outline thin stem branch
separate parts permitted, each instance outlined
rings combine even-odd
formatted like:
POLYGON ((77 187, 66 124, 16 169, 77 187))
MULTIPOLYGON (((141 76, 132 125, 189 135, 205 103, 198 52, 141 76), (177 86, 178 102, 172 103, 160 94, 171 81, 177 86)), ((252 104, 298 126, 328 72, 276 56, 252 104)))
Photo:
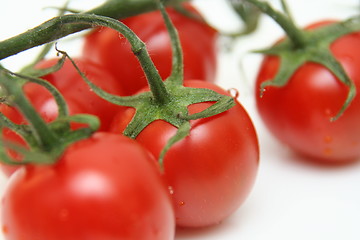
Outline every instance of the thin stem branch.
MULTIPOLYGON (((160 104, 168 102, 168 93, 164 83, 149 55, 146 49, 145 43, 130 29, 125 25, 119 21, 111 18, 97 15, 89 14, 73 14, 59 17, 52 20, 52 24, 48 27, 54 28, 66 26, 66 25, 87 24, 94 26, 102 26, 111 28, 117 31, 123 35, 129 42, 135 55, 138 59, 148 80, 149 86, 154 97, 154 101, 160 104)), ((65 51, 61 53, 66 54, 65 51)))
MULTIPOLYGON (((1 60, 31 48, 52 42, 72 34, 93 27, 91 24, 86 24, 64 25, 58 22, 57 28, 53 26, 55 20, 50 20, 36 27, 18 35, 0 42, 0 60, 1 60)), ((84 13, 87 13, 110 17, 116 19, 121 19, 157 9, 157 5, 155 1, 151 0, 109 0, 98 7, 84 13)), ((167 0, 165 5, 173 5, 190 0, 167 0)))
MULTIPOLYGON (((289 38, 293 44, 295 48, 300 48, 306 45, 306 41, 305 36, 302 31, 296 26, 291 17, 287 15, 273 9, 269 4, 269 3, 256 0, 244 0, 246 1, 250 3, 251 3, 257 7, 263 12, 265 13, 278 23, 287 34, 289 38)), ((283 5, 284 7, 284 3, 283 1, 283 5)))
MULTIPOLYGON (((165 23, 168 32, 171 40, 172 56, 172 71, 169 80, 176 84, 181 85, 183 84, 184 77, 183 60, 183 53, 182 49, 178 32, 173 24, 164 7, 162 4, 159 4, 159 8, 165 23)), ((164 1, 158 0, 159 1, 163 2, 164 1)))
POLYGON ((49 128, 45 122, 41 117, 36 111, 28 100, 24 95, 22 91, 22 87, 23 83, 19 81, 19 78, 11 76, 2 69, 0 69, 0 83, 12 97, 12 101, 18 108, 28 121, 34 133, 34 137, 38 141, 36 142, 46 150, 51 150, 58 140, 57 140, 56 136, 49 128))

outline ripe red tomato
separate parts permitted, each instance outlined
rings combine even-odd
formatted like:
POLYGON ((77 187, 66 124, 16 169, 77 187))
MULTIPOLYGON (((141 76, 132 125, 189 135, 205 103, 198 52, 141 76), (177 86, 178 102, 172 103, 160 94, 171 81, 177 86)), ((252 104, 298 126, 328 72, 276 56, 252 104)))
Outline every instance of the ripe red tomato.
MULTIPOLYGON (((259 156, 258 142, 254 127, 250 118, 241 105, 237 103, 234 107, 227 111, 212 117, 191 121, 192 130, 189 136, 172 146, 164 158, 164 177, 172 194, 175 210, 176 221, 178 226, 193 227, 212 225, 218 223, 235 211, 244 202, 252 187, 257 173, 259 156)), ((140 143, 158 158, 161 151, 171 136, 175 135, 177 128, 162 120, 157 120, 149 125, 140 133, 136 139, 140 143)), ((112 131, 121 133, 134 114, 134 109, 129 108, 118 113, 114 120, 112 131)), ((208 88, 227 95, 227 92, 210 83, 202 81, 185 81, 184 86, 198 88, 208 88)), ((201 111, 213 104, 208 102, 190 105, 189 110, 191 114, 201 111)))
MULTIPOLYGON (((360 96, 356 96, 350 106, 338 120, 331 122, 330 118, 335 116, 343 105, 348 93, 348 88, 323 66, 315 63, 309 62, 300 67, 291 77, 287 85, 283 87, 266 87, 262 99, 259 94, 260 83, 273 78, 279 69, 279 58, 275 56, 266 56, 262 62, 256 84, 256 100, 259 113, 269 130, 282 142, 301 154, 313 159, 320 160, 324 162, 344 162, 358 158, 360 154, 360 96)), ((360 43, 360 32, 356 32, 341 37, 332 43, 330 50, 343 67, 356 86, 358 93, 360 90, 360 51, 357 47, 360 43)), ((331 21, 324 21, 312 25, 307 28, 312 29, 331 23, 331 21)))
MULTIPOLYGON (((138 61, 132 52, 130 45, 125 38, 119 37, 119 33, 111 29, 102 29, 94 31, 86 37, 83 52, 84 57, 95 61, 101 64, 112 73, 121 82, 126 95, 131 95, 148 85, 146 79, 138 61)), ((171 8, 168 8, 168 13, 178 31, 183 51, 184 61, 185 79, 198 79, 210 81, 214 81, 216 65, 216 48, 217 32, 206 24, 200 21, 187 17, 171 8)), ((138 35, 140 39, 145 42, 151 57, 160 74, 163 79, 167 78, 171 73, 172 53, 170 39, 161 14, 157 11, 139 15, 125 19, 123 22, 138 35)), ((190 11, 200 16, 191 5, 185 5, 190 11)))
POLYGON ((7 240, 31 239, 72 240, 108 240, 119 239, 140 240, 144 239, 168 240, 174 238, 175 221, 173 209, 168 190, 151 155, 132 139, 117 134, 105 133, 97 133, 88 139, 72 144, 64 153, 55 165, 26 165, 13 175, 3 197, 1 210, 2 216, 2 231, 7 240))

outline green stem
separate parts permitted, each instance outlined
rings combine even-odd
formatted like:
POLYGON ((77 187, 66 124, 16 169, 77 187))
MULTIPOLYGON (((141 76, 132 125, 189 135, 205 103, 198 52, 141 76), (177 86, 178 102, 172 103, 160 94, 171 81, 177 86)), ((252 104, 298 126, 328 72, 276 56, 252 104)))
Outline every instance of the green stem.
POLYGON ((24 95, 22 91, 22 85, 25 83, 18 78, 13 77, 6 73, 4 70, 0 69, 1 72, 0 77, 0 84, 4 87, 11 97, 11 101, 17 106, 19 106, 19 109, 28 121, 35 135, 34 136, 40 146, 44 149, 50 151, 53 147, 58 142, 56 136, 49 128, 42 118, 38 115, 36 111, 28 100, 24 95))
MULTIPOLYGON (((52 28, 56 28, 69 25, 80 25, 85 24, 93 26, 102 26, 111 28, 117 31, 123 35, 129 42, 132 47, 132 51, 138 59, 141 65, 149 83, 150 88, 154 98, 154 101, 160 104, 166 104, 169 100, 168 92, 163 81, 149 55, 146 49, 146 46, 144 42, 140 40, 134 32, 121 22, 111 18, 97 15, 87 14, 72 14, 55 18, 49 21, 48 24, 52 28)), ((66 54, 65 52, 60 51, 61 53, 66 54)))
POLYGON ((181 45, 179 36, 177 31, 166 11, 164 8, 163 4, 159 4, 159 8, 163 18, 169 34, 171 40, 172 54, 172 71, 169 78, 167 79, 173 83, 178 85, 182 85, 183 83, 184 76, 183 61, 183 53, 181 45))
MULTIPOLYGON (((69 35, 92 27, 91 24, 61 25, 60 23, 55 27, 52 20, 44 23, 39 26, 29 30, 21 34, 0 42, 0 60, 32 48, 38 46, 55 41, 69 35)), ((155 1, 151 0, 108 0, 102 5, 89 11, 84 12, 87 13, 110 17, 116 19, 121 19, 157 9, 157 5, 155 1)), ((190 0, 169 0, 165 2, 168 5, 173 5, 190 0)))
POLYGON ((287 35, 293 44, 295 48, 301 48, 306 45, 306 39, 305 35, 302 30, 297 27, 291 17, 288 13, 288 10, 284 2, 282 2, 283 8, 285 5, 285 7, 287 14, 284 14, 280 12, 275 10, 266 2, 261 2, 257 0, 244 0, 251 3, 257 7, 264 13, 265 13, 278 23, 287 34, 287 35))

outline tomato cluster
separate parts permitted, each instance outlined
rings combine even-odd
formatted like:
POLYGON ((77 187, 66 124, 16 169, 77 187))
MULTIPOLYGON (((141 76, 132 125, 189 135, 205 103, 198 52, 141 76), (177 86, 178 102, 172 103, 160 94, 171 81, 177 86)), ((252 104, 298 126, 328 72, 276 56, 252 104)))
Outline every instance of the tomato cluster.
MULTIPOLYGON (((126 40, 113 30, 101 28, 86 35, 83 54, 75 59, 66 59, 60 69, 40 77, 55 86, 66 101, 70 116, 78 114, 89 114, 97 116, 101 123, 99 131, 82 140, 69 144, 53 164, 25 164, 20 167, 6 164, 0 165, 11 179, 1 204, 2 231, 6 240, 25 239, 65 239, 69 240, 144 239, 169 240, 174 238, 175 226, 190 227, 202 227, 219 223, 237 210, 247 197, 254 183, 259 163, 259 149, 257 136, 251 119, 240 103, 233 99, 234 105, 229 110, 213 116, 190 121, 191 129, 189 135, 171 146, 160 165, 157 160, 172 136, 176 135, 177 127, 163 120, 157 120, 151 123, 133 140, 121 134, 134 116, 134 108, 119 106, 101 98, 88 86, 79 72, 83 73, 91 82, 106 92, 118 96, 131 96, 146 86, 145 77, 126 40)), ((214 84, 216 64, 216 46, 217 32, 198 18, 190 18, 170 8, 168 12, 178 30, 184 55, 184 87, 210 90, 218 94, 229 96, 227 92, 214 84)), ((123 20, 125 24, 136 33, 146 44, 153 61, 164 80, 171 74, 172 61, 170 40, 160 12, 151 12, 123 20)), ((29 81, 21 88, 24 94, 44 122, 50 125, 59 120, 59 107, 54 95, 43 86, 29 81)), ((31 125, 31 119, 26 118, 21 108, 0 104, 1 113, 17 125, 31 125)), ((2 128, 4 139, 31 148, 12 128, 2 128)), ((209 101, 189 105, 189 115, 199 113, 216 103, 209 101)), ((35 69, 46 69, 59 63, 57 59, 48 59, 37 63, 35 69)), ((15 161, 21 163, 24 158, 10 147, 6 153, 15 161)), ((70 127, 73 131, 86 128, 86 124, 71 123, 70 127)), ((187 3, 186 8, 194 15, 201 16, 187 3)))
MULTIPOLYGON (((206 23, 191 4, 182 4, 182 12, 170 6, 167 11, 178 32, 173 31, 163 11, 148 12, 121 20, 125 27, 116 20, 97 17, 106 25, 88 32, 83 38, 84 44, 80 56, 72 58, 62 51, 63 58, 44 59, 36 63, 32 69, 16 74, 0 66, 0 121, 1 141, 0 152, 1 168, 10 179, 1 204, 1 228, 5 239, 72 240, 145 239, 170 240, 174 238, 176 227, 204 227, 220 223, 238 209, 246 199, 254 185, 259 165, 259 150, 257 134, 251 119, 242 105, 227 92, 214 83, 216 73, 218 32, 206 23), (86 116, 95 116, 100 124, 96 131, 86 116), (136 41, 118 29, 136 34, 136 41), (46 139, 45 132, 52 135, 46 139), (28 162, 30 154, 33 161, 28 162)), ((359 75, 360 52, 352 46, 360 45, 359 20, 341 23, 333 21, 318 22, 304 29, 297 29, 290 16, 275 11, 264 1, 246 0, 276 20, 289 35, 262 52, 266 54, 260 67, 255 86, 255 96, 257 109, 266 126, 282 142, 309 159, 332 163, 347 162, 358 158, 360 154, 360 120, 359 75)), ((81 24, 94 23, 95 14, 78 14, 72 18, 61 17, 62 24, 81 19, 81 24)))

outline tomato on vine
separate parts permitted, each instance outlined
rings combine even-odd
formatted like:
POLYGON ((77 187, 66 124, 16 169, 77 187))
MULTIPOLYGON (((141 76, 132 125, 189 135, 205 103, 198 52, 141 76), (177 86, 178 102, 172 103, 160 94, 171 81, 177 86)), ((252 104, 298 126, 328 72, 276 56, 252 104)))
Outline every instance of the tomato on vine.
POLYGON ((283 39, 270 48, 261 52, 267 55, 264 59, 260 67, 256 83, 256 100, 259 113, 268 129, 282 142, 305 157, 323 162, 334 163, 346 162, 357 159, 360 155, 360 128, 358 123, 360 119, 360 99, 358 95, 360 84, 360 72, 358 68, 360 61, 360 53, 354 46, 360 45, 360 30, 359 19, 355 17, 344 22, 332 21, 321 21, 314 23, 302 30, 297 28, 291 20, 289 13, 283 14, 274 10, 266 3, 253 0, 248 0, 275 19, 284 29, 288 34, 288 38, 283 39))
MULTIPOLYGON (((247 198, 256 178, 259 161, 259 151, 257 137, 252 121, 242 106, 236 101, 236 105, 227 111, 214 116, 190 121, 191 129, 189 135, 172 146, 166 154, 163 160, 163 172, 164 178, 172 192, 172 198, 175 206, 176 222, 178 226, 189 227, 207 226, 219 223, 238 209, 247 198)), ((162 151, 171 137, 176 134, 177 129, 166 121, 158 120, 148 125, 135 139, 152 153, 158 159, 162 151)), ((133 117, 134 113, 134 108, 123 108, 115 117, 112 126, 112 132, 122 133, 133 117)), ((202 81, 186 80, 183 86, 195 88, 208 88, 226 96, 227 92, 213 84, 202 81)), ((212 101, 189 105, 189 113, 194 114, 202 111, 212 105, 212 101)))
POLYGON ((171 75, 163 81, 150 57, 144 49, 145 44, 137 41, 131 42, 133 51, 138 58, 149 83, 149 87, 132 96, 122 97, 107 93, 90 81, 84 75, 84 79, 98 95, 114 103, 129 108, 122 108, 114 119, 112 131, 134 138, 149 150, 159 161, 164 178, 170 189, 175 208, 176 225, 190 227, 208 226, 219 223, 234 212, 244 201, 252 188, 258 168, 259 152, 257 136, 252 121, 242 106, 225 91, 211 83, 198 80, 184 80, 181 47, 176 31, 162 8, 162 13, 172 41, 172 47, 174 58, 171 75))
MULTIPOLYGON (((170 7, 166 9, 178 31, 184 54, 184 69, 185 79, 199 79, 214 82, 216 72, 216 52, 217 32, 203 21, 200 14, 189 4, 185 4, 181 7, 195 16, 188 17, 176 9, 170 7)), ((119 33, 109 28, 102 28, 90 33, 85 40, 83 52, 84 57, 101 64, 104 68, 111 72, 122 85, 126 95, 131 95, 148 85, 147 81, 139 63, 131 50, 130 44, 123 38, 119 37, 119 33)), ((142 14, 122 20, 122 22, 135 32, 142 41, 144 41, 152 59, 162 78, 165 79, 170 76, 171 68, 171 61, 172 57, 170 39, 167 33, 166 27, 160 13, 157 11, 142 14)))
POLYGON ((168 240, 174 238, 175 226, 174 212, 167 186, 164 183, 158 167, 151 154, 135 141, 125 136, 97 131, 100 125, 99 117, 87 114, 77 114, 69 115, 65 99, 54 86, 41 79, 12 72, 0 66, 0 84, 4 92, 2 96, 6 102, 21 113, 26 122, 15 122, 3 113, 0 114, 0 129, 6 128, 18 134, 27 143, 26 147, 0 135, 0 159, 4 164, 22 165, 11 177, 1 201, 1 229, 6 240, 25 239, 74 239, 78 240, 133 239, 150 239, 168 240), (49 124, 38 112, 34 105, 24 93, 27 82, 41 85, 52 95, 56 102, 59 115, 49 124), (84 124, 79 128, 70 127, 73 122, 84 124), (10 150, 20 155, 14 155, 10 150), (17 156, 22 156, 19 162, 17 156))

